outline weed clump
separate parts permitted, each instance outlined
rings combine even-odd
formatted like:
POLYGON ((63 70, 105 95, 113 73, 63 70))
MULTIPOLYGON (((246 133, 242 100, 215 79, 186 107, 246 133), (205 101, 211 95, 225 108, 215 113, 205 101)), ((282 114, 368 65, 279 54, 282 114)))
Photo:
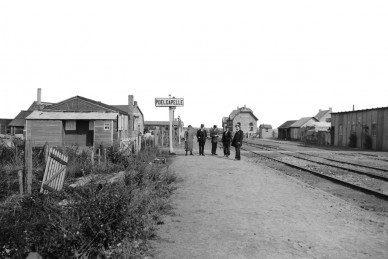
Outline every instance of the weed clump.
MULTIPOLYGON (((107 151, 108 162, 104 167, 100 167, 93 173, 110 173, 112 169, 125 171, 124 180, 114 184, 103 184, 96 182, 92 182, 88 185, 75 188, 65 187, 63 191, 46 195, 35 191, 31 197, 16 198, 11 201, 6 201, 0 204, 0 257, 25 257, 31 247, 35 247, 44 258, 92 257, 99 254, 109 257, 136 257, 142 255, 147 247, 147 241, 155 236, 155 226, 160 220, 161 215, 171 212, 168 198, 174 189, 175 175, 168 171, 167 167, 152 163, 153 159, 158 156, 160 151, 154 148, 145 149, 137 154, 126 155, 113 148, 107 151)), ((75 176, 82 172, 77 164, 83 165, 84 174, 90 173, 83 158, 82 152, 78 152, 76 147, 66 151, 69 156, 69 161, 73 161, 74 171, 69 173, 75 176)))

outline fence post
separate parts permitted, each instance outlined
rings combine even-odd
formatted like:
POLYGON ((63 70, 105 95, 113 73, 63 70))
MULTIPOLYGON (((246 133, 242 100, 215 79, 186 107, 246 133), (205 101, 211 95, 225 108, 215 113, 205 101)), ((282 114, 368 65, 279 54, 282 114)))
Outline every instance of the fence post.
POLYGON ((20 195, 23 195, 24 191, 23 190, 23 174, 22 170, 18 170, 18 174, 19 188, 20 195))
POLYGON ((107 153, 106 155, 107 148, 104 148, 104 162, 106 168, 107 166, 107 153))
POLYGON ((45 163, 47 163, 49 154, 49 150, 50 148, 48 142, 46 142, 44 146, 44 159, 45 163))
POLYGON ((95 151, 93 147, 91 154, 91 163, 94 168, 94 159, 95 151))
POLYGON ((32 191, 32 186, 31 188, 32 182, 32 144, 31 140, 26 140, 25 147, 25 189, 25 193, 31 195, 32 191))

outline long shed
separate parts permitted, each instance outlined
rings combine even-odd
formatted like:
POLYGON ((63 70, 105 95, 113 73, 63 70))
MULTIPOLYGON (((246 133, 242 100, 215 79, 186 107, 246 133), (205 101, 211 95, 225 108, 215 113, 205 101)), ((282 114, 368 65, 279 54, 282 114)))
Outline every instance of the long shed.
POLYGON ((33 111, 26 119, 26 140, 32 140, 34 146, 43 146, 46 142, 53 146, 64 146, 73 145, 86 146, 107 145, 111 145, 118 139, 117 120, 120 114, 111 112, 101 113, 103 112, 61 112, 39 111, 33 111))
POLYGON ((384 107, 380 108, 376 108, 360 110, 331 113, 331 129, 334 136, 334 146, 348 146, 350 141, 350 137, 352 134, 356 136, 356 147, 360 148, 364 148, 368 138, 370 138, 372 142, 372 146, 371 148, 375 150, 388 151, 388 107, 384 107))

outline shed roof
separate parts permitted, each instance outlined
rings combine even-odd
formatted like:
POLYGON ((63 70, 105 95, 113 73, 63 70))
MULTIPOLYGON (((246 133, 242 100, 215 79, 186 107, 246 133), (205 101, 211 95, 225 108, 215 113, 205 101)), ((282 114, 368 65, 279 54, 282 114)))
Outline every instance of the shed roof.
POLYGON ((378 107, 376 108, 365 109, 357 110, 348 111, 338 112, 333 112, 330 114, 335 114, 346 113, 350 113, 362 111, 378 110, 381 109, 388 109, 388 107, 378 107))
MULTIPOLYGON (((55 110, 55 107, 62 104, 70 101, 74 99, 78 99, 83 101, 88 102, 97 106, 99 106, 105 109, 110 111, 115 112, 123 113, 123 110, 119 109, 115 107, 101 102, 90 99, 80 96, 74 96, 58 103, 53 104, 49 106, 45 107, 45 110, 55 110)), ((126 114, 129 112, 125 111, 126 114)))
MULTIPOLYGON (((111 105, 114 107, 118 109, 127 114, 128 114, 128 105, 111 105)), ((138 105, 137 105, 134 112, 139 113, 141 113, 144 117, 144 115, 138 105)))
POLYGON ((298 128, 303 126, 311 120, 318 121, 313 117, 302 117, 302 118, 295 122, 291 125, 290 124, 290 128, 298 128))
POLYGON ((28 111, 32 111, 37 110, 41 108, 45 108, 46 107, 54 104, 55 103, 47 102, 41 102, 41 106, 40 108, 38 104, 37 106, 37 101, 34 101, 28 109, 28 111))
POLYGON ((115 120, 119 114, 118 113, 108 112, 60 112, 40 111, 34 111, 25 119, 28 120, 115 120))
POLYGON ((18 115, 9 123, 9 126, 16 127, 24 127, 25 125, 25 121, 27 116, 31 114, 34 111, 20 111, 18 115))
POLYGON ((291 125, 297 121, 295 120, 289 120, 291 121, 287 121, 278 127, 279 128, 289 128, 290 126, 291 125))
POLYGON ((272 125, 268 124, 263 124, 259 125, 259 128, 272 129, 272 125))
MULTIPOLYGON (((170 122, 168 121, 145 121, 144 124, 146 126, 169 126, 170 124, 170 122)), ((177 121, 175 121, 174 120, 173 125, 178 125, 177 121)))

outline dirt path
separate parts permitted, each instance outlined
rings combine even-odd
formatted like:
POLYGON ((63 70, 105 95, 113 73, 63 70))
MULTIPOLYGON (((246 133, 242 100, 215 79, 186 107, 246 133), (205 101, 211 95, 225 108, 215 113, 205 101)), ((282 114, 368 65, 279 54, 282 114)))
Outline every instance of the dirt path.
MULTIPOLYGON (((183 179, 173 197, 176 216, 166 217, 164 225, 160 225, 158 233, 160 239, 154 242, 154 258, 388 258, 388 218, 363 210, 333 196, 259 164, 254 164, 244 157, 240 161, 226 160, 219 151, 219 156, 177 156, 171 168, 183 179)), ((183 154, 183 150, 175 150, 179 154, 183 154)))

